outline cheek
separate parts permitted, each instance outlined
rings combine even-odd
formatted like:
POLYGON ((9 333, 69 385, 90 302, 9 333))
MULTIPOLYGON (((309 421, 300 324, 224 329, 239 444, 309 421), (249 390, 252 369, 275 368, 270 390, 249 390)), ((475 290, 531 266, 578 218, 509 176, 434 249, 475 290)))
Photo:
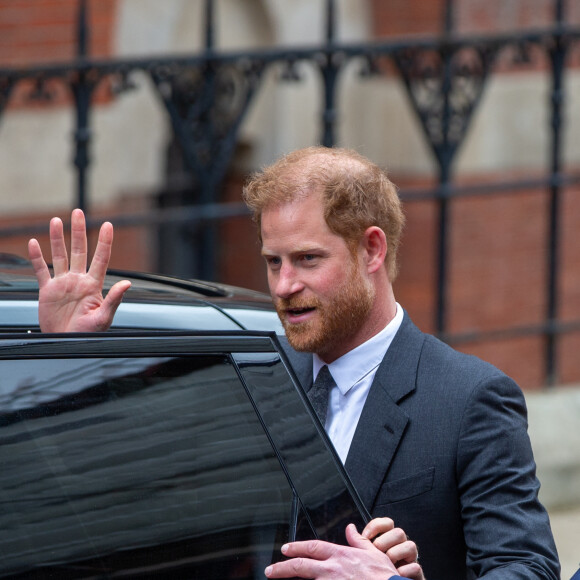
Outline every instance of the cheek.
POLYGON ((311 290, 320 296, 333 296, 349 279, 348 270, 347 266, 343 267, 333 268, 316 277, 316 280, 311 280, 310 286, 311 290))

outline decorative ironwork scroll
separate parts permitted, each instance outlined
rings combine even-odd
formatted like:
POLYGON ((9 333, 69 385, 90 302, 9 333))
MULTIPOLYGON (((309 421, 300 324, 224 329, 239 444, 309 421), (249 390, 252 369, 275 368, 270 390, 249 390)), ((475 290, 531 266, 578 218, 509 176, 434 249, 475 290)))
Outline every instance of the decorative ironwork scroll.
POLYGON ((409 98, 418 117, 428 141, 440 165, 450 164, 467 133, 472 116, 483 93, 494 56, 494 51, 472 47, 460 47, 453 49, 441 49, 414 47, 409 47, 392 54, 407 90, 409 98))
POLYGON ((262 63, 247 58, 241 61, 220 63, 210 62, 196 66, 160 66, 150 70, 150 75, 169 114, 174 131, 184 152, 185 162, 197 181, 201 192, 198 202, 205 203, 211 201, 213 189, 221 182, 230 163, 237 140, 238 131, 260 82, 264 68, 262 63))

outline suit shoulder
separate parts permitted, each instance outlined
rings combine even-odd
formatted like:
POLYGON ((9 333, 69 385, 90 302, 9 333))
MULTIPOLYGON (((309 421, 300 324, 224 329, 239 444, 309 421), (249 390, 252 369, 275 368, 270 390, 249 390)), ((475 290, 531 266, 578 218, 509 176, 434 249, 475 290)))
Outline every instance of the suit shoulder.
POLYGON ((490 363, 483 360, 476 356, 460 352, 432 335, 424 334, 424 340, 419 362, 419 377, 426 376, 440 380, 449 385, 461 385, 464 389, 470 386, 474 389, 477 385, 492 383, 500 383, 509 388, 519 389, 515 382, 502 371, 490 363))

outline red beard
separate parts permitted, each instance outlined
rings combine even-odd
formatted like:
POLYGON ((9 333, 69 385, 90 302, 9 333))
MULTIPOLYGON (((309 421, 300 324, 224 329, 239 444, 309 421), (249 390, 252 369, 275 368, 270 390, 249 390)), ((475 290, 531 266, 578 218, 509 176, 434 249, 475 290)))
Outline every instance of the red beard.
POLYGON ((280 298, 275 301, 275 306, 279 317, 284 327, 289 342, 296 351, 312 352, 321 356, 345 343, 358 332, 369 316, 375 297, 374 288, 360 276, 357 265, 354 264, 349 277, 339 286, 335 287, 333 293, 322 300, 316 296, 308 298, 298 297, 286 299, 280 298), (311 319, 301 322, 292 323, 287 320, 287 310, 315 309, 315 316, 311 319))

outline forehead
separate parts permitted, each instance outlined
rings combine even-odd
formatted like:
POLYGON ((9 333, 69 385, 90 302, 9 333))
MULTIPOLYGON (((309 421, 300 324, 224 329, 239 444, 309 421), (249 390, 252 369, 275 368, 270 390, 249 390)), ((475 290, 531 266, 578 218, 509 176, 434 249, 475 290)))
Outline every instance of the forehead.
POLYGON ((288 201, 284 201, 267 206, 262 212, 261 221, 262 233, 269 230, 273 227, 277 229, 289 226, 297 226, 308 227, 314 225, 318 227, 324 226, 327 227, 324 217, 324 211, 322 201, 320 195, 316 194, 305 195, 288 201))
POLYGON ((261 220, 261 234, 263 251, 282 253, 297 248, 306 248, 330 245, 340 243, 344 244, 344 240, 331 231, 325 221, 323 206, 319 195, 309 195, 308 197, 297 199, 292 201, 279 203, 264 209, 261 220))

